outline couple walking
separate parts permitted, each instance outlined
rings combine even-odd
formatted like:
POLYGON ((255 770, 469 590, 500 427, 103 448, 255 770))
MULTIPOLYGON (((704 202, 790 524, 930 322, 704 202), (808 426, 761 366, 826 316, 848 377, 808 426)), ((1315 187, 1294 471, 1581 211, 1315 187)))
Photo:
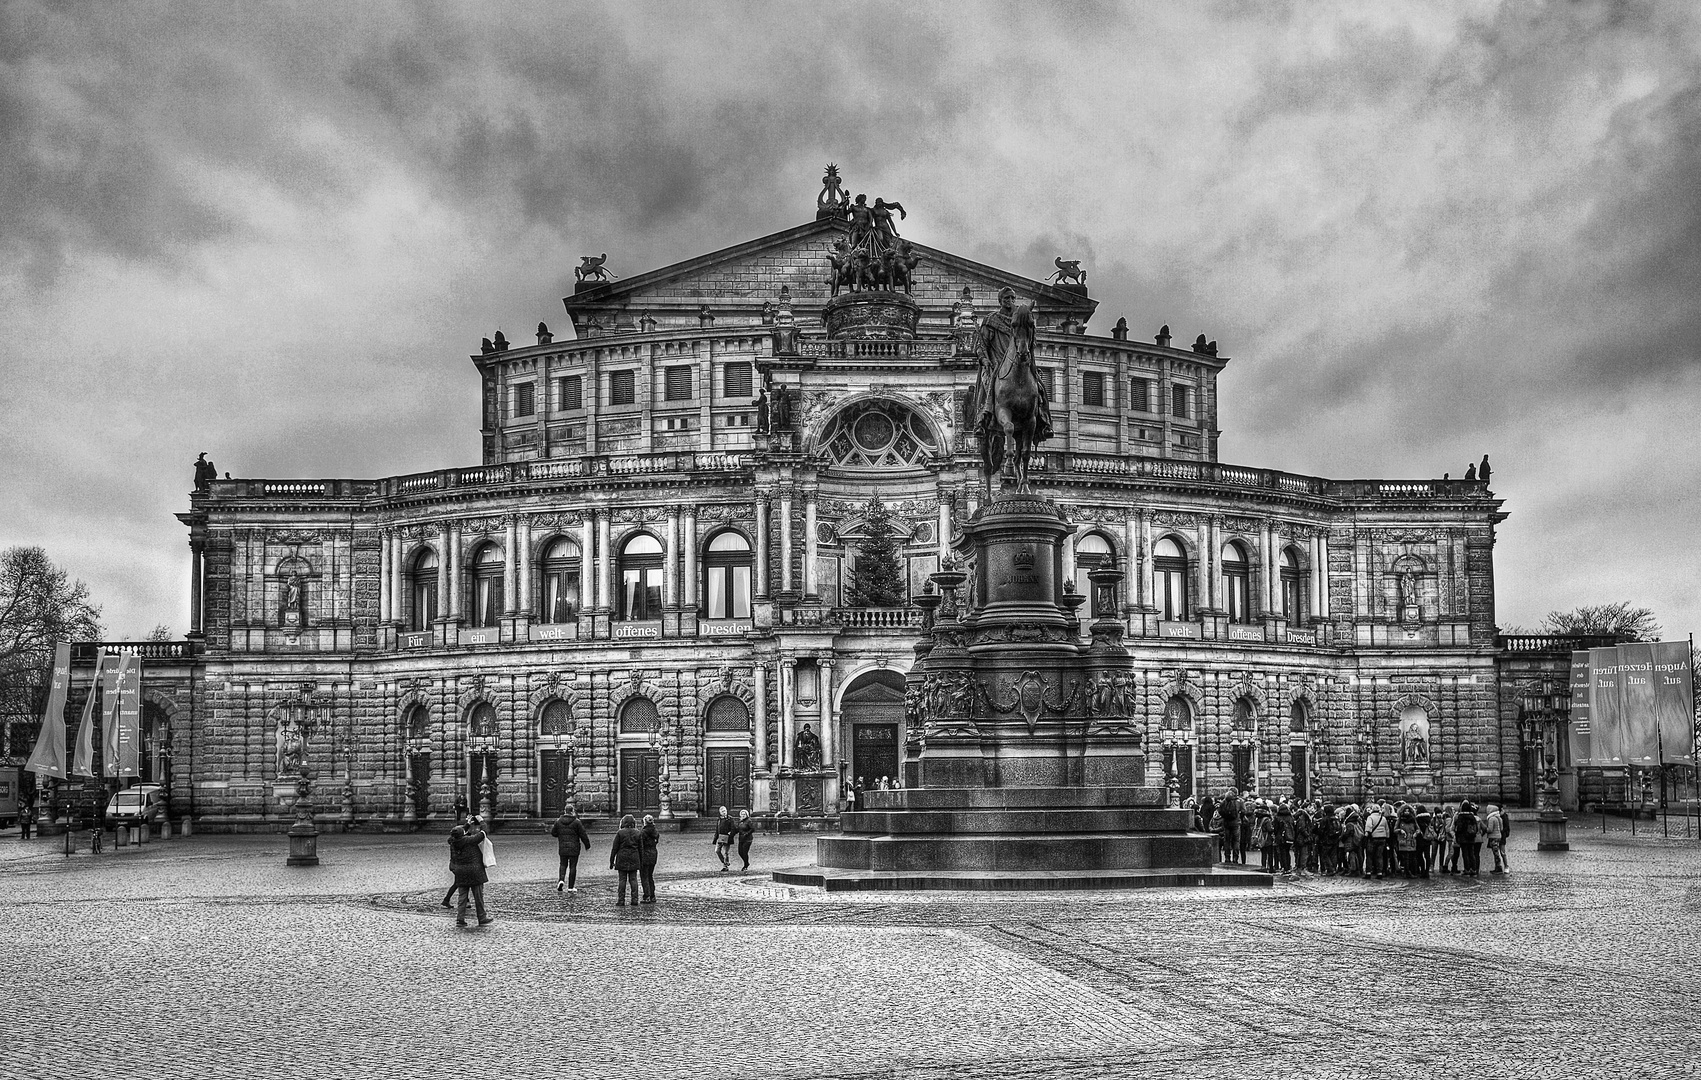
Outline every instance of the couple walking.
POLYGON ((469 894, 475 905, 478 925, 483 927, 494 921, 487 913, 482 890, 488 879, 486 868, 495 864, 494 849, 478 817, 472 817, 452 829, 448 841, 450 849, 450 868, 455 880, 440 904, 446 908, 450 907, 450 897, 459 892, 456 923, 457 927, 467 927, 469 894))
POLYGON ((754 823, 748 810, 740 810, 738 821, 733 821, 726 806, 720 806, 719 817, 712 842, 722 866, 721 872, 730 871, 730 850, 736 839, 737 852, 742 862, 741 870, 749 870, 749 854, 755 831, 754 823))
POLYGON ((610 857, 610 867, 619 875, 618 906, 627 906, 626 896, 629 886, 634 904, 655 904, 655 869, 658 857, 659 833, 652 815, 645 815, 640 829, 633 815, 628 814, 622 818, 621 827, 614 839, 610 857))

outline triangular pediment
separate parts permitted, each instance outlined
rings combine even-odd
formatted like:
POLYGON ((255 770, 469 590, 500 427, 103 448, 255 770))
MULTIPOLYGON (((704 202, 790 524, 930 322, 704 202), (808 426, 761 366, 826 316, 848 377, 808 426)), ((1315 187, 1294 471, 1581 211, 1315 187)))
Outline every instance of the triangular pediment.
MULTIPOLYGON (((783 286, 787 291, 794 316, 802 326, 814 321, 830 296, 828 251, 846 229, 836 220, 821 219, 628 278, 579 289, 563 301, 581 334, 593 323, 601 331, 639 329, 646 314, 662 329, 699 325, 705 308, 717 326, 742 323, 761 324, 766 304, 777 310, 783 286)), ((966 289, 978 312, 995 309, 998 290, 1009 287, 1035 302, 1037 315, 1059 322, 1067 315, 1085 323, 1097 304, 1081 290, 1055 286, 920 244, 912 244, 920 258, 912 297, 932 321, 947 317, 966 289)))

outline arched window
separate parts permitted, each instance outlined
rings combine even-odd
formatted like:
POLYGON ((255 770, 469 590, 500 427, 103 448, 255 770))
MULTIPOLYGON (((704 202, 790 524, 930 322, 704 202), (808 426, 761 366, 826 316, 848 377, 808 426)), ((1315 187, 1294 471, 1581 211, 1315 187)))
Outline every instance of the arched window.
POLYGON ((706 730, 710 732, 735 732, 742 733, 750 731, 751 721, 749 710, 742 700, 729 694, 716 699, 709 708, 706 720, 706 730))
POLYGON ((1237 541, 1229 541, 1223 548, 1221 553, 1224 606, 1230 622, 1244 624, 1252 621, 1250 598, 1250 566, 1245 548, 1237 541))
POLYGON ((546 704, 540 716, 540 734, 544 736, 566 736, 572 733, 574 726, 574 718, 570 702, 555 698, 546 704))
POLYGON ((1290 732, 1295 735, 1306 735, 1309 730, 1309 712, 1305 702, 1301 700, 1295 700, 1292 704, 1290 710, 1290 732))
POLYGON ((1163 715, 1163 724, 1166 729, 1179 730, 1191 729, 1193 720, 1190 703, 1187 698, 1179 695, 1170 698, 1165 704, 1163 715))
POLYGON ((1077 592, 1090 598, 1089 612, 1093 617, 1115 616, 1115 601, 1114 590, 1105 590, 1107 595, 1101 596, 1089 577, 1091 570, 1112 566, 1114 561, 1113 549, 1109 541, 1103 534, 1092 532, 1077 539, 1075 543, 1075 585, 1077 592))
POLYGON ((428 630, 437 617, 438 563, 436 553, 427 547, 415 556, 408 574, 408 603, 407 620, 409 629, 415 631, 428 630))
POLYGON ((662 566, 662 546, 655 537, 646 533, 638 533, 627 540, 621 550, 619 564, 621 581, 620 604, 617 618, 623 621, 657 620, 661 618, 662 566))
POLYGON ((622 707, 619 716, 619 731, 623 734, 647 734, 656 728, 659 723, 659 713, 654 703, 647 697, 637 696, 629 699, 622 707))
POLYGON ((710 540, 705 557, 705 614, 708 619, 741 619, 751 617, 751 600, 753 565, 749 544, 742 535, 727 529, 717 534, 710 540))
POLYGON ((1171 537, 1163 537, 1153 546, 1153 554, 1155 593, 1154 600, 1159 612, 1160 619, 1168 621, 1182 621, 1188 619, 1189 603, 1187 582, 1188 574, 1187 558, 1180 542, 1171 537))
POLYGON ((563 537, 552 541, 543 552, 540 621, 547 623, 560 623, 574 620, 580 604, 581 556, 579 545, 571 539, 563 537))
POLYGON ((497 733, 497 716, 494 706, 487 702, 479 702, 468 713, 468 729, 470 737, 479 738, 495 737, 497 733))
POLYGON ((422 704, 415 704, 408 711, 404 720, 404 730, 409 740, 423 740, 428 738, 430 733, 430 714, 426 706, 422 704))
POLYGON ((1282 607, 1283 617, 1291 624, 1302 622, 1305 615, 1304 604, 1307 580, 1298 551, 1291 545, 1282 550, 1280 572, 1282 607))
POLYGON ((1232 719, 1232 726, 1235 731, 1245 732, 1253 730, 1256 725, 1255 716, 1250 699, 1242 697, 1235 700, 1233 704, 1232 719))
POLYGON ((470 571, 472 595, 470 625, 475 628, 496 626, 503 609, 503 557, 500 547, 488 542, 477 551, 470 571))

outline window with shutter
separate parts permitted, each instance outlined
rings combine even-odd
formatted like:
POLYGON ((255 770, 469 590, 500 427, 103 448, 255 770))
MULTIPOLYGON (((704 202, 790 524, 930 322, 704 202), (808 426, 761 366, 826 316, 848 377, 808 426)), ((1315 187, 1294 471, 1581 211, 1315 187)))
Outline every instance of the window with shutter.
POLYGON ((562 410, 577 410, 583 408, 582 386, 581 375, 569 375, 558 380, 558 407, 562 410))
POLYGON ((633 405, 636 401, 635 388, 635 372, 631 370, 611 372, 609 376, 609 405, 633 405))
POLYGON ((1144 378, 1136 377, 1130 381, 1130 411, 1147 412, 1151 411, 1150 381, 1144 378))
POLYGON ((753 396, 753 366, 748 363, 729 363, 724 366, 724 396, 730 398, 753 396))
POLYGON ((672 401, 688 400, 693 397, 692 372, 690 366, 673 366, 665 369, 665 400, 672 401))
POLYGON ((1090 406, 1101 406, 1105 405, 1104 396, 1104 377, 1102 373, 1096 372, 1084 372, 1083 377, 1083 389, 1082 404, 1090 406))
POLYGON ((528 417, 535 414, 535 384, 528 382, 515 387, 513 416, 518 417, 528 417))
POLYGON ((1186 419, 1189 415, 1189 396, 1187 387, 1180 385, 1172 385, 1172 412, 1175 417, 1186 419))

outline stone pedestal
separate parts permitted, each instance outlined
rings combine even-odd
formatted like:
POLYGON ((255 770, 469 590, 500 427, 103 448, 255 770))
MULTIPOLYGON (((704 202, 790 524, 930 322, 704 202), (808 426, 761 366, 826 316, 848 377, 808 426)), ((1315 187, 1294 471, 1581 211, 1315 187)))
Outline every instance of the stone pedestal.
POLYGON ((902 790, 867 792, 865 808, 841 816, 842 834, 819 839, 815 866, 778 871, 775 880, 833 890, 884 889, 1008 890, 1229 884, 1269 885, 1268 873, 1214 866, 1215 837, 1189 831, 1191 811, 1170 808, 1163 788, 1147 786, 1131 659, 1118 634, 1098 633, 1083 643, 1071 610, 1086 598, 1063 592, 1062 543, 1073 530, 1053 505, 1030 494, 1006 494, 981 509, 963 529, 977 569, 972 581, 950 566, 932 577, 941 599, 924 605, 931 618, 905 691, 909 731, 902 790))

